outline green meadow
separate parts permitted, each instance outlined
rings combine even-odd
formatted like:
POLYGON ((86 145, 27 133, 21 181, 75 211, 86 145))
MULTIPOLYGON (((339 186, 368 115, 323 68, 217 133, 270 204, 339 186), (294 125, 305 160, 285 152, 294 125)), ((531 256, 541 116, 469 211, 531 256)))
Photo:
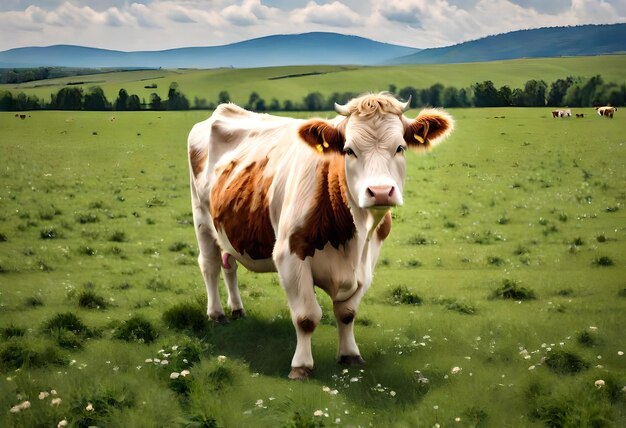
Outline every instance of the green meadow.
MULTIPOLYGON (((0 427, 55 426, 64 419, 71 427, 368 427, 580 427, 626 426, 626 207, 626 115, 620 109, 613 120, 598 117, 592 108, 574 110, 585 118, 553 119, 548 108, 451 109, 457 127, 451 137, 427 156, 409 153, 404 206, 393 209, 393 228, 380 257, 373 284, 360 307, 354 328, 366 366, 345 368, 335 364, 336 331, 331 302, 321 291, 317 293, 325 314, 312 339, 316 367, 311 380, 299 383, 286 379, 296 340, 284 294, 274 274, 253 274, 240 267, 241 290, 248 317, 221 327, 208 323, 204 311, 204 285, 196 263, 197 251, 191 216, 185 138, 192 125, 208 116, 209 112, 32 112, 23 120, 9 112, 0 115, 0 427)), ((142 75, 166 74, 189 93, 232 88, 218 76, 228 71, 153 71, 142 75)), ((408 66, 402 73, 386 75, 375 69, 341 71, 308 78, 347 82, 338 89, 349 90, 360 82, 342 78, 340 73, 379 73, 381 90, 388 84, 416 84, 408 66)), ((449 84, 466 85, 477 79, 468 63, 449 84)), ((111 95, 121 86, 134 93, 127 73, 119 73, 119 81, 102 85, 111 95)), ((496 85, 522 83, 532 75, 509 75, 503 67, 496 85)), ((241 100, 258 81, 231 90, 241 100)), ((423 72, 425 86, 437 81, 437 72, 423 72)), ((617 56, 577 61, 582 68, 586 61, 625 61, 617 56)), ((562 64, 547 79, 571 75, 562 64)), ((270 70, 239 70, 258 76, 270 70)), ((281 96, 294 97, 286 88, 281 96)))
POLYGON ((549 86, 551 82, 571 76, 588 78, 600 74, 605 82, 626 83, 623 71, 626 67, 626 55, 604 55, 606 56, 523 59, 477 63, 390 66, 373 67, 324 66, 301 66, 246 69, 224 69, 202 70, 187 69, 173 70, 152 70, 106 73, 88 76, 78 76, 46 80, 13 85, 0 85, 0 90, 9 90, 15 93, 23 92, 28 95, 35 95, 47 101, 62 88, 70 84, 85 89, 94 86, 101 86, 110 102, 114 101, 121 87, 149 102, 150 93, 157 93, 161 98, 166 99, 171 82, 178 82, 180 90, 192 103, 195 97, 204 98, 209 102, 216 102, 220 91, 227 90, 233 102, 244 105, 254 90, 269 102, 271 99, 299 101, 307 94, 316 90, 326 96, 334 92, 374 92, 387 90, 392 83, 399 89, 404 87, 427 88, 437 83, 462 88, 487 80, 492 80, 497 88, 506 85, 512 88, 523 88, 528 79, 544 80, 549 86), (157 88, 144 88, 155 84, 157 88))

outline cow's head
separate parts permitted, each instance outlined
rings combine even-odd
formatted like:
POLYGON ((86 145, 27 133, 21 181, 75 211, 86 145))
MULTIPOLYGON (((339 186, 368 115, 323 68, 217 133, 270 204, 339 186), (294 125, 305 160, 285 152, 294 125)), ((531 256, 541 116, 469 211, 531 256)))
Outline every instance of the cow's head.
POLYGON ((399 205, 403 203, 403 189, 405 177, 405 151, 409 149, 420 152, 427 151, 449 135, 453 127, 453 120, 446 112, 436 109, 424 109, 412 120, 403 115, 410 102, 402 103, 387 94, 370 94, 353 99, 344 106, 335 105, 335 109, 343 118, 330 121, 316 119, 305 122, 299 129, 299 135, 308 145, 321 154, 329 154, 338 153, 344 156, 346 181, 350 197, 360 208, 375 209, 399 205))

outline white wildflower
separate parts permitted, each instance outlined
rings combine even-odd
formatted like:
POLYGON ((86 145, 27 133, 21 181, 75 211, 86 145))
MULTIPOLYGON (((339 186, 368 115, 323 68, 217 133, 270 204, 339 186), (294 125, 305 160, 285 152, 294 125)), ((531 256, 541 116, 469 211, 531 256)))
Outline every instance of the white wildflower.
POLYGON ((10 412, 13 413, 19 413, 21 411, 21 407, 20 409, 19 405, 17 405, 12 407, 11 406, 10 412))
POLYGON ((313 416, 320 417, 324 415, 324 412, 321 410, 316 410, 313 414, 315 415, 313 416))
POLYGON ((396 396, 396 392, 393 390, 390 391, 390 396, 394 397, 396 396))
POLYGON ((456 366, 452 368, 451 371, 452 374, 457 374, 461 372, 462 370, 463 369, 457 366, 456 366))
POLYGON ((532 365, 528 367, 528 370, 531 371, 535 369, 537 367, 534 365, 532 365))
POLYGON ((598 329, 598 327, 594 326, 589 326, 589 330, 593 331, 597 331, 598 329))
POLYGON ((57 395, 57 391, 53 389, 50 391, 51 396, 52 395, 55 396, 57 395))
POLYGON ((25 410, 31 407, 31 405, 30 401, 25 401, 20 404, 19 405, 19 406, 21 410, 25 410))
POLYGON ((336 389, 334 389, 330 391, 329 394, 332 395, 336 395, 338 394, 338 390, 336 389))
POLYGON ((223 355, 219 355, 217 358, 218 362, 220 363, 224 363, 226 361, 227 357, 223 355))
POLYGON ((595 388, 600 389, 605 386, 605 381, 601 379, 594 381, 595 388))
POLYGON ((456 421, 454 422, 460 422, 461 420, 461 418, 460 417, 456 417, 454 420, 456 421))
POLYGON ((153 359, 152 358, 148 358, 146 359, 145 359, 144 363, 152 363, 153 361, 153 359))
POLYGON ((360 379, 356 377, 352 377, 351 379, 350 377, 350 382, 353 383, 360 381, 358 380, 360 379))
POLYGON ((68 421, 64 419, 64 420, 59 421, 58 425, 57 423, 57 428, 63 428, 67 426, 68 425, 68 421))
POLYGON ((342 372, 342 374, 346 374, 350 371, 347 369, 343 369, 342 372))
POLYGON ((262 407, 264 402, 262 399, 258 399, 255 404, 258 407, 262 407))
POLYGON ((49 396, 50 394, 46 391, 42 391, 44 392, 40 392, 38 396, 39 400, 43 400, 49 396))
POLYGON ((178 378, 181 374, 177 372, 172 372, 169 377, 169 378, 173 380, 178 378))
POLYGON ((172 352, 173 351, 176 351, 177 350, 179 346, 177 345, 175 345, 171 347, 172 352))
POLYGON ((164 359, 165 360, 163 360, 159 363, 162 365, 168 365, 169 363, 169 361, 164 359))
POLYGON ((619 351, 616 353, 620 356, 623 356, 624 354, 624 352, 623 351, 619 351))
POLYGON ((322 392, 330 392, 330 388, 327 386, 323 386, 322 390, 324 391, 322 392))
POLYGON ((52 399, 50 405, 53 406, 59 406, 61 404, 62 400, 62 399, 57 397, 52 399))
POLYGON ((92 412, 94 409, 93 405, 91 404, 93 403, 88 403, 88 404, 85 409, 90 412, 92 412))
POLYGON ((190 371, 188 370, 182 370, 180 373, 181 376, 185 377, 190 374, 190 371))

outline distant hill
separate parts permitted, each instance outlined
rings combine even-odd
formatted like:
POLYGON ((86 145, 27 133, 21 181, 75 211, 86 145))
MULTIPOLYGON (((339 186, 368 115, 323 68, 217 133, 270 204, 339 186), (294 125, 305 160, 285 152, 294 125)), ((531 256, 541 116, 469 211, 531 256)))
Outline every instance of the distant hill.
POLYGON ((226 67, 245 68, 292 65, 333 64, 370 65, 383 63, 400 56, 405 56, 419 51, 419 49, 383 43, 360 37, 331 33, 316 32, 303 34, 281 35, 274 35, 222 46, 182 48, 158 51, 148 51, 126 52, 68 45, 18 48, 0 52, 0 68, 18 68, 48 66, 80 67, 89 68, 112 67, 175 68, 221 68, 226 67))
POLYGON ((626 23, 610 25, 587 25, 571 27, 554 27, 516 31, 487 37, 447 47, 439 48, 425 49, 415 53, 388 61, 387 64, 432 64, 478 62, 524 58, 556 57, 567 56, 585 56, 626 52, 626 23))

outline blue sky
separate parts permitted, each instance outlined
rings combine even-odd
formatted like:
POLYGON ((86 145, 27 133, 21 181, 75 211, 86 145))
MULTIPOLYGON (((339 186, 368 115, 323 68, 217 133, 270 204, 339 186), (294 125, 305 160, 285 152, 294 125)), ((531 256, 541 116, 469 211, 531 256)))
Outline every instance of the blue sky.
POLYGON ((187 46, 206 46, 219 45, 274 34, 300 33, 314 31, 326 31, 357 35, 380 41, 422 48, 445 46, 490 35, 515 30, 541 27, 626 22, 626 0, 300 0, 34 0, 0 0, 0 50, 26 46, 46 46, 56 44, 74 44, 118 50, 156 50, 187 46))

